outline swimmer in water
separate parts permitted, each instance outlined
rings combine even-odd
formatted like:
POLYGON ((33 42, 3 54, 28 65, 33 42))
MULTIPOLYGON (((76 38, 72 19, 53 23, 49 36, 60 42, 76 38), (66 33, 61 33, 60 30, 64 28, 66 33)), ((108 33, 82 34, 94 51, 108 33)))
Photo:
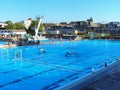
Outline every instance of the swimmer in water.
POLYGON ((73 53, 71 52, 66 52, 65 56, 73 55, 73 53))
POLYGON ((40 51, 43 51, 43 48, 39 48, 40 51))
POLYGON ((67 47, 67 49, 72 49, 72 47, 67 47))
POLYGON ((41 52, 42 53, 46 53, 46 52, 43 48, 39 48, 39 49, 41 52))
POLYGON ((78 53, 74 52, 68 52, 70 51, 66 52, 65 56, 71 56, 80 57, 78 53))

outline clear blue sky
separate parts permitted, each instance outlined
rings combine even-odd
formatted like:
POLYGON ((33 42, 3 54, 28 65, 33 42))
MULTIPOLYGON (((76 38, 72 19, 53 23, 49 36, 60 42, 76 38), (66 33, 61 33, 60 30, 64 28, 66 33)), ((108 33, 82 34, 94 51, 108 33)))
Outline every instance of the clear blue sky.
POLYGON ((103 22, 116 21, 120 21, 120 0, 0 0, 0 21, 4 21, 8 20, 17 21, 25 20, 30 17, 34 19, 35 19, 35 16, 40 15, 44 15, 44 22, 60 22, 65 21, 69 22, 70 21, 85 20, 89 18, 89 17, 93 17, 94 21, 97 22, 103 22))

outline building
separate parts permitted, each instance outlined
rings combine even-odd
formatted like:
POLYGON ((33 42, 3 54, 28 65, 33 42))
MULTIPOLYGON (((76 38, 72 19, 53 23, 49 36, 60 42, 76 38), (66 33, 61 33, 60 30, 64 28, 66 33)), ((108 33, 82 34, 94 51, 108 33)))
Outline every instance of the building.
POLYGON ((60 32, 63 34, 67 34, 74 35, 75 34, 75 30, 72 26, 68 25, 63 27, 60 29, 60 32))
POLYGON ((104 24, 100 24, 100 23, 96 25, 98 26, 93 28, 93 29, 95 33, 98 33, 102 35, 105 34, 109 34, 111 38, 112 36, 114 38, 115 37, 119 38, 120 34, 120 23, 118 22, 111 22, 104 24))
POLYGON ((15 38, 22 38, 26 33, 26 31, 24 30, 0 30, 0 38, 8 39, 15 38))
POLYGON ((23 22, 24 25, 27 30, 30 26, 32 22, 32 20, 33 19, 29 18, 23 22))
POLYGON ((93 18, 91 17, 92 18, 88 19, 87 20, 88 27, 92 27, 93 22, 93 18))
POLYGON ((0 29, 5 29, 7 25, 5 22, 0 22, 0 29))
POLYGON ((81 31, 82 31, 88 28, 88 25, 86 21, 74 21, 70 22, 70 25, 73 25, 71 26, 78 30, 81 31))
POLYGON ((50 25, 46 28, 45 29, 46 33, 53 34, 75 34, 75 30, 72 26, 67 24, 66 26, 66 23, 61 23, 59 24, 52 24, 50 25))

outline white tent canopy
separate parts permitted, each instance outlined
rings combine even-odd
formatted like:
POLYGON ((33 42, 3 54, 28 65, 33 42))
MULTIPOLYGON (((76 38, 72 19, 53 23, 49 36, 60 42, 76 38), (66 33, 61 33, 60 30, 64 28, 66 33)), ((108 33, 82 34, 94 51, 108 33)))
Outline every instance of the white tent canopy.
POLYGON ((23 30, 0 30, 0 35, 13 35, 17 34, 22 35, 27 33, 23 30))

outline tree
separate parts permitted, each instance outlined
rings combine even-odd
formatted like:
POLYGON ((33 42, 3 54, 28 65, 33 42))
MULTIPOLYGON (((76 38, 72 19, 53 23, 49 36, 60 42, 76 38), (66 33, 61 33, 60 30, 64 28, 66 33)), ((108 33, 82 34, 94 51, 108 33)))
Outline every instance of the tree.
POLYGON ((6 29, 24 29, 25 28, 23 24, 20 22, 13 23, 12 21, 8 21, 5 23, 9 25, 6 26, 6 29))
POLYGON ((23 24, 20 22, 16 22, 15 25, 15 29, 24 29, 25 28, 23 24))
POLYGON ((39 30, 40 32, 44 31, 44 25, 41 23, 39 30))
MULTIPOLYGON (((33 35, 35 35, 35 28, 36 28, 38 24, 38 20, 32 20, 32 22, 29 28, 27 29, 26 30, 27 33, 33 35)), ((42 32, 44 29, 44 25, 42 24, 40 24, 39 32, 42 32)))
POLYGON ((15 25, 12 21, 8 21, 5 23, 9 25, 6 26, 6 29, 15 29, 15 25))
POLYGON ((35 28, 38 22, 36 20, 32 20, 30 27, 27 29, 26 30, 27 33, 33 35, 35 35, 35 28))

